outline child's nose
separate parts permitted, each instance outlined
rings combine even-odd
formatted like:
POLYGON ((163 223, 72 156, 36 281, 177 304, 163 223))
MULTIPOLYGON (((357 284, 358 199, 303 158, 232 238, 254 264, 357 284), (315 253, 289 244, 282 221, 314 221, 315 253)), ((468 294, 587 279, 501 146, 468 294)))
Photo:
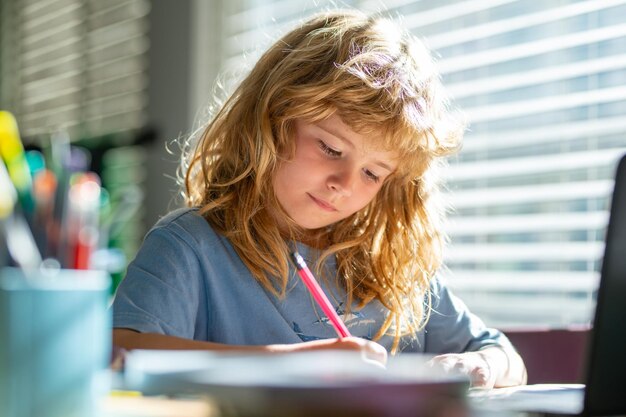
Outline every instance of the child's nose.
POLYGON ((329 177, 328 182, 328 188, 342 195, 348 197, 352 195, 354 184, 356 180, 356 174, 350 170, 344 170, 334 174, 329 177))

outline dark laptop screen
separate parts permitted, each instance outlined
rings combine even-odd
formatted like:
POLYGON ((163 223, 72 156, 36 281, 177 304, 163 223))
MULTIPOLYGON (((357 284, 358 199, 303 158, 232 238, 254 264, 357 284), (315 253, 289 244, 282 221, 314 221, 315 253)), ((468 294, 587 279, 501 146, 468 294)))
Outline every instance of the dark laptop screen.
POLYGON ((605 255, 602 265, 601 281, 598 292, 596 312, 590 350, 587 373, 587 390, 585 398, 585 414, 592 416, 626 414, 626 156, 619 162, 611 207, 611 214, 607 231, 605 255))

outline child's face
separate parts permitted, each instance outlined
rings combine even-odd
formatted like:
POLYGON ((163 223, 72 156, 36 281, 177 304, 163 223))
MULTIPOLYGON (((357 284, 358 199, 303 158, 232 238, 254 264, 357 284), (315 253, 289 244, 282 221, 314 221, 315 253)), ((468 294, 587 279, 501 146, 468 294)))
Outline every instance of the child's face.
POLYGON ((397 152, 383 151, 375 145, 376 137, 366 137, 354 131, 344 123, 339 116, 334 115, 318 123, 307 123, 301 120, 296 120, 295 131, 295 141, 296 149, 294 158, 281 164, 272 183, 279 202, 288 215, 301 227, 307 229, 316 229, 330 225, 348 217, 366 206, 375 196, 382 186, 386 178, 397 168, 397 152))

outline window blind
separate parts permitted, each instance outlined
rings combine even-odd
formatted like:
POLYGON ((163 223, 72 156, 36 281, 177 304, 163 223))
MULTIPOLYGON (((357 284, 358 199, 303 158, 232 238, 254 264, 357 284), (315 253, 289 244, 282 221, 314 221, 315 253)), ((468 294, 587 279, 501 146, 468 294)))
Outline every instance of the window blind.
MULTIPOLYGON (((343 2, 341 6, 360 8, 370 12, 384 11, 423 39, 436 56, 444 83, 458 107, 466 114, 470 124, 460 155, 451 158, 445 196, 452 206, 447 228, 450 238, 443 274, 471 309, 491 325, 508 327, 540 324, 558 326, 586 323, 591 319, 600 268, 614 171, 618 157, 626 151, 626 0, 552 0, 537 2, 516 0, 389 0, 343 2)), ((335 6, 328 2, 273 1, 269 2, 239 1, 225 5, 226 33, 223 40, 222 70, 247 68, 276 36, 313 11, 335 6)))
MULTIPOLYGON (((307 17, 314 12, 335 7, 335 2, 331 0, 307 1, 282 0, 266 1, 244 1, 235 2, 224 2, 224 32, 222 40, 224 47, 223 61, 220 67, 222 72, 238 77, 247 71, 256 61, 259 56, 280 36, 290 29, 299 21, 307 17)), ((341 3, 346 7, 354 5, 355 1, 345 1, 341 3)))
POLYGON ((450 281, 470 307, 490 323, 501 326, 545 324, 558 326, 590 322, 602 256, 616 161, 626 150, 626 50, 625 1, 602 1, 557 1, 535 2, 513 1, 460 1, 445 5, 431 1, 416 2, 406 18, 414 32, 425 37, 431 49, 437 52, 444 81, 459 107, 467 114, 470 124, 461 153, 450 161, 448 196, 454 208, 449 217, 450 244, 446 262, 450 281), (435 22, 425 16, 448 16, 435 22))
POLYGON ((0 20, 2 49, 1 61, 2 75, 0 98, 3 107, 12 110, 18 119, 23 136, 47 135, 58 129, 68 129, 74 138, 99 136, 131 131, 142 127, 146 120, 146 53, 148 48, 147 17, 150 3, 146 0, 118 0, 103 2, 90 0, 3 0, 0 20))

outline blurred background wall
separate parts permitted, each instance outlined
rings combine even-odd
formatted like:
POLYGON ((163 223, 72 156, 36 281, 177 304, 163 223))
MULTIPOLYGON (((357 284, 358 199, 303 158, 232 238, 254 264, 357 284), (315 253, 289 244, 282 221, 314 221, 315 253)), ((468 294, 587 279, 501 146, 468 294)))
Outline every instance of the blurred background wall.
MULTIPOLYGON (((386 1, 346 0, 338 5, 383 12, 400 21, 432 49, 455 104, 467 114, 470 124, 462 152, 451 160, 447 194, 455 209, 450 214, 446 275, 457 291, 489 324, 508 327, 536 325, 563 327, 589 323, 595 299, 615 163, 626 150, 626 0, 390 0, 386 1)), ((43 148, 65 131, 74 143, 91 151, 93 168, 100 173, 113 201, 124 202, 131 193, 141 199, 138 209, 118 231, 117 241, 131 258, 147 228, 169 210, 179 205, 175 180, 178 157, 177 139, 188 134, 206 115, 206 106, 219 91, 229 91, 271 41, 313 11, 336 7, 337 2, 288 0, 110 0, 0 0, 0 107, 16 114, 26 145, 43 148)))

